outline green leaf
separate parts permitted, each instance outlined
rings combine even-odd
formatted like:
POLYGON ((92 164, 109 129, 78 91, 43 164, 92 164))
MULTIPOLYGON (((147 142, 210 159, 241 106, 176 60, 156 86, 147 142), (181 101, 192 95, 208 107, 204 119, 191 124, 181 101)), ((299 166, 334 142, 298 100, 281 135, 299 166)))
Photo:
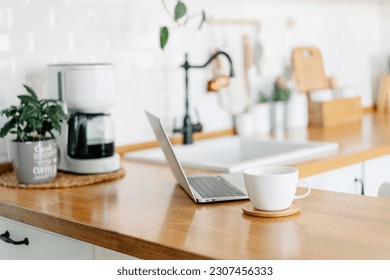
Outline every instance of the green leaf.
POLYGON ((16 106, 12 105, 11 107, 4 109, 1 111, 1 115, 5 115, 7 118, 14 117, 15 117, 18 111, 18 108, 16 106))
POLYGON ((17 97, 20 99, 21 103, 25 103, 27 104, 31 101, 33 100, 31 96, 25 95, 18 95, 17 97))
POLYGON ((36 94, 33 89, 28 86, 24 84, 23 85, 23 86, 26 90, 37 102, 38 100, 38 98, 36 94))
POLYGON ((174 12, 175 21, 176 21, 181 18, 186 14, 187 10, 187 9, 184 3, 180 1, 178 1, 175 7, 174 12))
POLYGON ((14 129, 16 125, 16 123, 15 119, 11 119, 10 121, 6 122, 2 128, 1 128, 0 132, 0 136, 1 138, 6 136, 7 134, 12 132, 12 129, 14 129))
POLYGON ((164 49, 165 46, 168 40, 169 36, 169 31, 167 27, 165 26, 164 26, 160 28, 160 48, 163 49, 164 49))
POLYGON ((27 105, 31 104, 38 105, 38 100, 33 97, 26 95, 19 95, 18 97, 21 101, 22 104, 27 105))
POLYGON ((201 29, 203 25, 206 20, 206 15, 204 10, 203 9, 202 14, 201 21, 199 25, 198 29, 201 29))
POLYGON ((37 107, 31 104, 27 104, 24 109, 21 113, 19 119, 20 121, 24 121, 25 120, 30 123, 31 119, 41 119, 42 117, 42 112, 39 107, 37 107))

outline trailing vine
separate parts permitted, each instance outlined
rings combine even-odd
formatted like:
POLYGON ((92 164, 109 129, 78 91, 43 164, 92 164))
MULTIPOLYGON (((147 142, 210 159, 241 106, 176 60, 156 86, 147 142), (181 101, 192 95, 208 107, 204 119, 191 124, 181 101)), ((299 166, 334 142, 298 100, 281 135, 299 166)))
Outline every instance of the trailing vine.
POLYGON ((169 27, 165 25, 160 27, 160 47, 163 51, 168 41, 169 37, 169 30, 172 28, 176 28, 185 26, 192 19, 200 17, 200 21, 198 29, 201 28, 206 19, 206 15, 203 9, 200 13, 189 15, 188 12, 187 7, 183 1, 177 1, 173 11, 171 12, 168 8, 165 0, 161 0, 165 11, 174 22, 174 26, 169 27))

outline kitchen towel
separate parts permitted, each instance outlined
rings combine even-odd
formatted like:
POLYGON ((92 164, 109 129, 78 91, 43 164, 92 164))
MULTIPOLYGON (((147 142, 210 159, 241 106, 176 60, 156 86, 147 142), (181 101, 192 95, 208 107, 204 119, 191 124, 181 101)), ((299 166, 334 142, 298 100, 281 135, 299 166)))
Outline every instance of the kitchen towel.
MULTIPOLYGON (((235 115, 240 114, 247 111, 249 106, 250 100, 248 92, 245 83, 244 68, 243 45, 241 41, 231 39, 227 39, 223 45, 221 49, 225 50, 231 57, 234 63, 235 76, 232 78, 230 80, 229 86, 224 88, 219 91, 220 95, 220 100, 222 107, 229 111, 231 114, 235 115)), ((221 61, 221 66, 224 67, 223 72, 225 73, 229 73, 229 69, 227 63, 222 63, 222 59, 225 59, 220 57, 221 61)))

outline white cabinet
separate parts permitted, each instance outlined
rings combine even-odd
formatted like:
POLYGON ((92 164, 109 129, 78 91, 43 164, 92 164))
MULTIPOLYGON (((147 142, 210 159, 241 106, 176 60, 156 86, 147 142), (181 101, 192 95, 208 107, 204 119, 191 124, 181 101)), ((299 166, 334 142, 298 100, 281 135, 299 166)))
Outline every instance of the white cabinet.
POLYGON ((379 157, 360 163, 351 165, 316 175, 304 178, 302 180, 309 182, 313 188, 318 189, 348 193, 361 194, 364 187, 364 195, 378 197, 378 189, 383 182, 390 182, 390 155, 386 155, 379 157))
POLYGON ((24 260, 33 259, 37 260, 42 259, 67 260, 80 260, 87 259, 91 260, 95 259, 102 260, 134 260, 138 258, 118 252, 104 248, 88 243, 57 234, 31 226, 8 219, 0 217, 0 235, 9 232, 9 238, 15 241, 21 241, 28 238, 28 245, 15 245, 5 242, 0 238, 0 260, 24 260))
POLYGON ((310 177, 302 178, 303 181, 307 181, 314 189, 318 189, 332 191, 347 193, 357 194, 361 194, 361 183, 363 171, 363 163, 358 163, 326 172, 311 176, 310 177))
POLYGON ((13 245, 0 240, 0 259, 6 259, 13 260, 24 259, 22 260, 31 259, 94 259, 94 246, 91 244, 77 240, 53 233, 11 220, 0 217, 0 234, 4 234, 7 230, 9 234, 9 238, 16 241, 21 241, 28 237, 29 245, 13 245))
POLYGON ((372 196, 377 196, 380 185, 384 182, 390 182, 390 155, 386 155, 381 157, 375 158, 364 162, 364 171, 363 175, 365 186, 365 195, 372 196))

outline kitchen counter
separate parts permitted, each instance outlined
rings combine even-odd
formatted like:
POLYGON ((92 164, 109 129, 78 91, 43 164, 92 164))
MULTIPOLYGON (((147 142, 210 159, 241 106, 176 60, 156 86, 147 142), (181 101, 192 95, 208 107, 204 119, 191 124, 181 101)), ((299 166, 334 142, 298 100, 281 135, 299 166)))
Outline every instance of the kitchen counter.
MULTIPOLYGON (((4 217, 144 259, 390 259, 390 241, 388 237, 390 230, 390 200, 370 197, 317 190, 313 190, 310 196, 300 201, 301 211, 293 216, 281 218, 258 218, 249 216, 243 213, 241 207, 246 201, 217 203, 204 205, 194 204, 184 192, 177 186, 168 166, 138 163, 123 159, 122 163, 127 175, 121 180, 102 185, 53 190, 21 190, 0 188, 0 215, 4 217)), ((337 141, 340 145, 339 153, 296 165, 300 170, 301 178, 390 153, 390 117, 371 114, 365 114, 362 123, 329 129, 310 129, 305 132, 309 140, 337 141)), ((196 174, 197 170, 187 170, 196 174)))

